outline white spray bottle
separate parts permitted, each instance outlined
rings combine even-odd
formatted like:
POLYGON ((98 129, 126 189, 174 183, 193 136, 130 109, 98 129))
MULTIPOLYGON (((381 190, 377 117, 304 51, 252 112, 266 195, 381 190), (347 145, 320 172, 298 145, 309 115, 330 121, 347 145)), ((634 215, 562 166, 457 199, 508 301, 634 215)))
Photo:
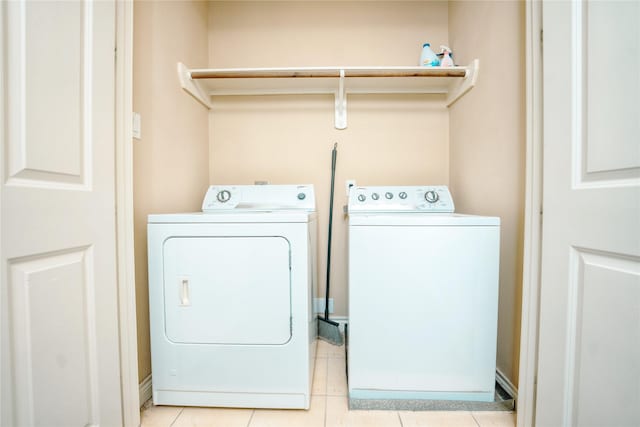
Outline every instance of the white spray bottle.
POLYGON ((439 64, 443 67, 453 67, 454 63, 451 57, 451 50, 446 46, 442 45, 440 46, 442 55, 441 64, 439 64))

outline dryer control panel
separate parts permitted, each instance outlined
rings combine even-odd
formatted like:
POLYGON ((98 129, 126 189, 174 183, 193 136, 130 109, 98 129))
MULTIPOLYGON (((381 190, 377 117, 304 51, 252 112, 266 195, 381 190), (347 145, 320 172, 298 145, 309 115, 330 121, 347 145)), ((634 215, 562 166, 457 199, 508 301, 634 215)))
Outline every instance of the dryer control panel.
POLYGON ((313 185, 211 185, 208 190, 203 201, 202 208, 203 212, 234 211, 244 210, 250 211, 299 210, 315 211, 315 195, 313 185))
POLYGON ((450 192, 446 186, 373 186, 371 187, 356 187, 350 191, 348 207, 349 213, 360 212, 421 212, 454 213, 454 204, 450 192))

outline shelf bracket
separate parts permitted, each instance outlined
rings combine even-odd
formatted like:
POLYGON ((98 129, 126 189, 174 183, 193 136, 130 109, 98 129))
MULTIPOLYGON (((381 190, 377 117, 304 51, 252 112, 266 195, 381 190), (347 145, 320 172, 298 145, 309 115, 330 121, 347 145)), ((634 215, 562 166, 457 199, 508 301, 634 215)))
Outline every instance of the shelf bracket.
POLYGON ((192 96, 204 106, 209 109, 213 108, 210 102, 206 93, 196 81, 192 80, 190 71, 182 62, 178 62, 177 66, 178 76, 181 85, 184 90, 192 96))
POLYGON ((341 130, 346 129, 347 125, 347 121, 346 102, 347 104, 345 89, 345 73, 344 69, 340 69, 339 86, 337 91, 335 94, 335 128, 341 130))
POLYGON ((476 84, 478 76, 479 66, 479 59, 475 59, 467 68, 467 73, 463 80, 459 82, 456 86, 450 89, 447 97, 446 104, 448 108, 452 105, 460 98, 473 88, 476 84))

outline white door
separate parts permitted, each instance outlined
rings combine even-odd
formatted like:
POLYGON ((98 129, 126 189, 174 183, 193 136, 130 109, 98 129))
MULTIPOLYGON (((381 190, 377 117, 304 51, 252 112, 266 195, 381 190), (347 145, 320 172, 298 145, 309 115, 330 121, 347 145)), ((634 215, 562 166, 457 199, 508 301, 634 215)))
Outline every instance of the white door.
POLYGON ((122 425, 115 252, 114 152, 114 93, 115 3, 110 1, 11 1, 0 3, 0 30, 5 49, 0 70, 4 81, 0 119, 3 125, 2 140, 1 224, 2 254, 1 322, 2 338, 1 424, 9 426, 44 425, 49 426, 122 425))
POLYGON ((640 1, 598 1, 592 2, 566 1, 543 3, 544 51, 544 205, 538 378, 535 424, 542 426, 640 426, 640 1))

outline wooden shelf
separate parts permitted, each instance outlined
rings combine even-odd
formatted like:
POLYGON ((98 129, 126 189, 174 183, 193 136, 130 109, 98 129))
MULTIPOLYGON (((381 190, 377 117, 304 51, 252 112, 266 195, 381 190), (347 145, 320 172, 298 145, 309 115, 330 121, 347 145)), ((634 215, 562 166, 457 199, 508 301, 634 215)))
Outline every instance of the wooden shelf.
POLYGON ((476 59, 467 67, 315 67, 279 68, 196 69, 190 69, 178 62, 178 74, 182 87, 204 105, 211 109, 211 99, 216 96, 239 95, 310 94, 327 93, 334 94, 336 102, 336 129, 346 129, 346 95, 350 93, 396 93, 447 94, 446 105, 450 106, 475 85, 480 61, 476 59))

